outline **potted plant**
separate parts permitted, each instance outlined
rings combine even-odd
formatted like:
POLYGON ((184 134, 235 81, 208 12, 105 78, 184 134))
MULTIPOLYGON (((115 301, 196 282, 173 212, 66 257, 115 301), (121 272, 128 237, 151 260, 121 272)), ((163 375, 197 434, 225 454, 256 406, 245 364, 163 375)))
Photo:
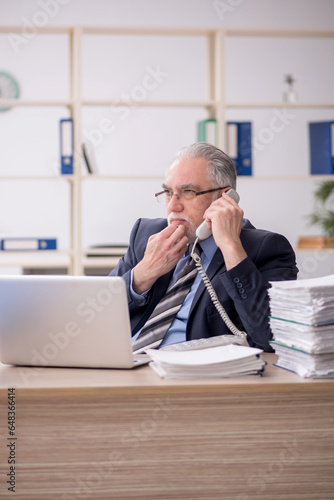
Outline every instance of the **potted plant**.
POLYGON ((310 225, 316 225, 321 227, 323 236, 315 237, 305 237, 299 238, 298 247, 301 248, 329 248, 334 247, 334 180, 327 180, 320 183, 314 193, 315 204, 314 205, 314 212, 307 216, 310 225))

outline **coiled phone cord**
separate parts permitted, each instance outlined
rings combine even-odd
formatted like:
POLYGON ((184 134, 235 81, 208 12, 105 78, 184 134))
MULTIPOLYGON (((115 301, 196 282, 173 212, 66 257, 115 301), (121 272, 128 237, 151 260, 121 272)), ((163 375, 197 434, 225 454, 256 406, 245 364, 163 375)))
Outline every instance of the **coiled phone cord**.
POLYGON ((222 319, 232 333, 236 336, 246 338, 247 334, 236 327, 230 319, 225 310, 219 301, 215 291, 202 265, 200 257, 194 250, 198 242, 198 237, 193 246, 190 254, 194 261, 202 280, 204 283, 207 289, 211 299, 222 319))

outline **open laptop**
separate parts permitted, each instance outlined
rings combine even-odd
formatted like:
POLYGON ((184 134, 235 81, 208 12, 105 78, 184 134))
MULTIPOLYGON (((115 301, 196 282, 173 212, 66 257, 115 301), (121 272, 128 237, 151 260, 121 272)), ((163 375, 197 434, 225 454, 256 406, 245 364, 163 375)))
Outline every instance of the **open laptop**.
POLYGON ((31 275, 9 276, 0 276, 0 359, 2 363, 20 365, 104 368, 132 368, 148 362, 148 356, 133 356, 127 296, 124 280, 120 277, 62 276, 35 276, 31 275))

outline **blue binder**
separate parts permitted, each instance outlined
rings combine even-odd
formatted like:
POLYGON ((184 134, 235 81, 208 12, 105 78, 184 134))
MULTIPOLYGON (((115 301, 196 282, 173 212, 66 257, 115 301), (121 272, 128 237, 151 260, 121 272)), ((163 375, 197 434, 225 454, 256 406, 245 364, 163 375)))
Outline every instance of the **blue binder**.
POLYGON ((3 251, 18 251, 55 250, 57 249, 57 240, 54 238, 32 238, 26 237, 22 238, 12 237, 0 239, 0 249, 3 251))
POLYGON ((309 123, 310 147, 311 174, 315 175, 324 174, 334 174, 334 121, 327 121, 325 122, 319 122, 309 123))
POLYGON ((60 146, 61 174, 73 174, 73 119, 72 118, 68 119, 60 119, 60 146))
POLYGON ((237 175, 248 176, 252 175, 252 155, 251 132, 251 122, 227 122, 227 149, 226 153, 231 157, 236 167, 237 175))

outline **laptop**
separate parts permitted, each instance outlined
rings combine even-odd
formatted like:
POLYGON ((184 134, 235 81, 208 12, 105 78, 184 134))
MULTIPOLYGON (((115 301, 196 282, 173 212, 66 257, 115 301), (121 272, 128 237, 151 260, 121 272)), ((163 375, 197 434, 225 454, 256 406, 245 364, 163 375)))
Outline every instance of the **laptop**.
POLYGON ((2 363, 15 365, 99 368, 120 368, 129 369, 151 361, 147 356, 134 356, 132 349, 130 323, 125 281, 119 277, 67 276, 44 276, 30 275, 8 276, 0 276, 0 359, 2 363))

